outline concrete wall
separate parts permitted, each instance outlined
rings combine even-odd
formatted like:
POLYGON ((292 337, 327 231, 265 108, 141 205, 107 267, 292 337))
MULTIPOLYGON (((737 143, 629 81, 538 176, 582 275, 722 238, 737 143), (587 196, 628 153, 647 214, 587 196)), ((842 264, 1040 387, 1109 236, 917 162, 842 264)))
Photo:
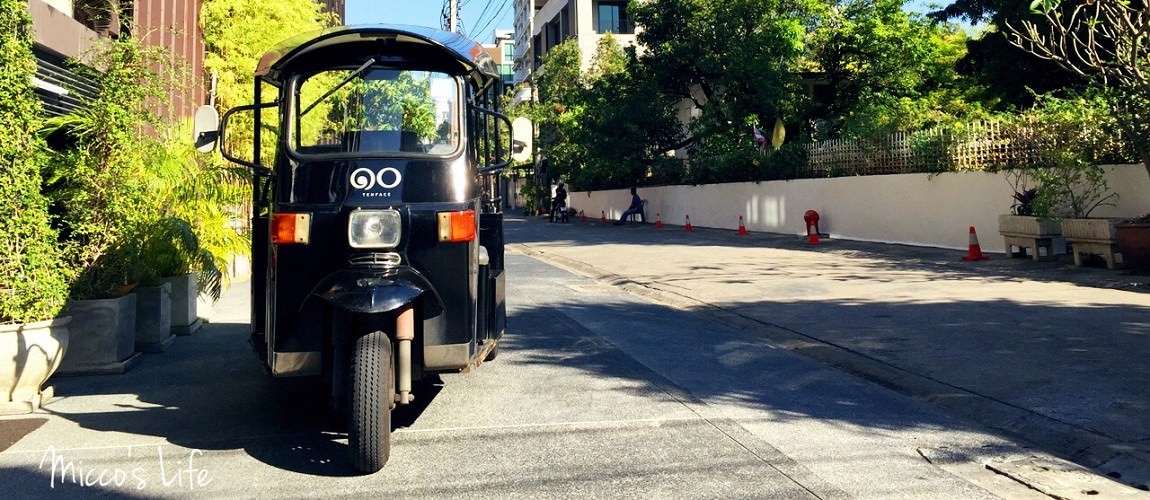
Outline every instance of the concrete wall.
MULTIPOLYGON (((146 35, 145 43, 152 46, 163 47, 178 57, 180 61, 188 65, 189 81, 185 82, 187 92, 172 90, 169 94, 169 107, 157 110, 163 117, 170 118, 190 117, 198 106, 207 103, 207 76, 204 71, 204 43, 198 17, 203 0, 135 0, 133 4, 137 35, 146 35)), ((28 6, 33 22, 36 43, 49 50, 70 58, 81 58, 98 40, 98 34, 74 19, 67 11, 58 10, 54 5, 69 7, 71 2, 54 1, 50 4, 40 0, 30 0, 28 6)))
POLYGON ((72 2, 56 2, 47 3, 41 0, 29 0, 28 9, 33 20, 34 38, 35 42, 65 57, 72 58, 77 58, 84 54, 98 38, 97 34, 72 18, 72 2), (63 10, 57 9, 64 6, 63 10))
MULTIPOLYGON (((664 224, 684 225, 685 216, 690 215, 692 226, 737 229, 739 216, 743 215, 748 231, 806 235, 803 215, 808 210, 816 210, 821 216, 820 229, 836 238, 964 249, 968 246, 968 227, 976 226, 982 250, 990 252, 1004 252, 1004 244, 997 232, 997 215, 1009 213, 1013 192, 1003 174, 980 172, 961 173, 892 175, 706 185, 639 188, 639 195, 647 201, 648 222, 653 222, 659 213, 664 224)), ((1150 177, 1141 165, 1106 166, 1109 185, 1120 197, 1115 207, 1102 207, 1091 215, 1099 217, 1129 217, 1150 213, 1150 177)), ((571 192, 569 205, 596 220, 604 211, 608 218, 617 218, 628 206, 630 199, 628 190, 571 192)))

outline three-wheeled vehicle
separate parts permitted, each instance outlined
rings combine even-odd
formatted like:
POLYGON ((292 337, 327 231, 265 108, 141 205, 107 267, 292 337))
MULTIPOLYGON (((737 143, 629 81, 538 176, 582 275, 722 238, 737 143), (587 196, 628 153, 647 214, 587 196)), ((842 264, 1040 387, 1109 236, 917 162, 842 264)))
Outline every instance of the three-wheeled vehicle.
POLYGON ((255 103, 230 109, 213 129, 212 109, 200 110, 197 140, 208 149, 218 137, 224 157, 251 168, 254 191, 252 230, 252 344, 274 377, 320 376, 330 388, 331 404, 347 412, 350 456, 356 468, 369 473, 382 468, 389 458, 392 408, 414 401, 413 382, 435 372, 466 371, 493 357, 505 328, 503 222, 496 180, 511 153, 510 122, 498 110, 502 86, 492 61, 479 44, 456 34, 418 27, 387 26, 337 27, 288 40, 266 54, 256 70, 255 103))

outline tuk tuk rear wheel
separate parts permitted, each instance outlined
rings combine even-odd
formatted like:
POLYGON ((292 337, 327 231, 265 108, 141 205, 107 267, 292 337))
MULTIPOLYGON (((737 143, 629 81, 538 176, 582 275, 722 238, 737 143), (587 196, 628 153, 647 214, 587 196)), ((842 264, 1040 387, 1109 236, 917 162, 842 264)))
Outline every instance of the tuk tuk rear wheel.
POLYGON ((390 448, 391 412, 394 388, 391 341, 384 332, 376 331, 356 339, 350 362, 350 402, 348 416, 349 447, 353 464, 359 471, 373 473, 381 469, 389 459, 390 448))

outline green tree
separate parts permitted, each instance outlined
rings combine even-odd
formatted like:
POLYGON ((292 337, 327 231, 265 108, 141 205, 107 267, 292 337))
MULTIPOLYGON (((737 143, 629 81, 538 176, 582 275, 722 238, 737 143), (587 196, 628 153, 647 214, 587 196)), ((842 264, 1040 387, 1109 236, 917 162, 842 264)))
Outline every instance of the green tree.
MULTIPOLYGON (((216 96, 218 108, 223 109, 252 103, 254 98, 254 73, 261 57, 276 44, 299 34, 318 30, 333 24, 335 19, 332 14, 322 12, 320 3, 313 0, 284 0, 272 2, 260 2, 249 0, 204 0, 200 13, 200 21, 203 31, 206 51, 204 64, 205 70, 217 76, 216 96)), ((229 147, 234 151, 249 151, 252 146, 251 125, 252 115, 239 113, 229 131, 229 147)), ((264 113, 268 123, 262 124, 274 132, 273 113, 264 113)), ((275 97, 264 94, 265 102, 275 97)))
POLYGON ((217 98, 220 107, 225 108, 251 103, 253 98, 253 75, 260 58, 276 44, 298 34, 318 30, 333 24, 334 20, 331 14, 322 12, 320 3, 313 0, 285 0, 273 2, 259 2, 248 0, 205 0, 201 8, 201 26, 204 32, 206 53, 204 69, 217 74, 217 98))
POLYGON ((538 149, 547 170, 544 181, 566 178, 586 164, 587 151, 585 145, 579 142, 586 106, 584 80, 580 70, 583 56, 575 39, 569 39, 548 51, 544 58, 542 68, 534 79, 540 101, 531 106, 529 113, 538 130, 538 149))
POLYGON ((344 105, 345 110, 341 115, 346 119, 352 119, 349 130, 400 130, 416 132, 421 139, 429 140, 436 137, 435 106, 431 96, 431 82, 429 78, 417 78, 414 73, 405 71, 397 74, 394 79, 358 80, 352 85, 347 86, 348 95, 335 102, 344 105))
POLYGON ((654 173, 663 153, 681 140, 681 129, 674 115, 674 101, 661 93, 643 65, 639 63, 633 52, 629 54, 620 47, 613 36, 605 35, 600 40, 585 78, 587 89, 583 95, 586 105, 578 140, 588 149, 587 164, 580 170, 572 173, 570 180, 575 186, 583 188, 597 188, 633 186, 654 173))
POLYGON ((647 51, 640 57, 663 94, 692 101, 700 115, 691 123, 690 131, 693 141, 692 170, 693 182, 705 182, 723 177, 731 165, 741 165, 755 149, 750 137, 751 125, 798 118, 804 100, 799 79, 800 61, 805 52, 805 38, 822 6, 815 0, 654 0, 633 5, 634 19, 644 30, 636 36, 647 51))
POLYGON ((586 75, 586 79, 591 82, 607 76, 620 74, 628 70, 629 58, 612 33, 606 33, 599 38, 586 75))
POLYGON ((0 123, 5 131, 0 137, 0 210, 4 215, 0 220, 0 324, 33 322, 53 318, 63 306, 67 293, 66 272, 53 228, 49 225, 48 202, 41 190, 41 169, 44 163, 46 148, 40 137, 36 134, 41 107, 31 83, 36 67, 32 46, 32 24, 27 12, 27 3, 20 0, 0 0, 0 67, 5 68, 0 74, 0 123))
POLYGON ((825 124, 819 135, 854 137, 884 136, 894 131, 919 129, 979 111, 977 86, 956 72, 955 63, 965 55, 965 34, 955 25, 933 23, 919 15, 902 11, 903 0, 848 0, 827 11, 811 38, 811 59, 818 74, 829 83, 831 98, 810 115, 825 124))
POLYGON ((956 64, 958 73, 976 80, 983 94, 982 101, 997 110, 1006 111, 1029 108, 1035 103, 1035 96, 1066 89, 1080 91, 1085 89, 1088 80, 1071 73, 1062 71, 1053 63, 1016 50, 1004 35, 1006 27, 1026 19, 1036 19, 1025 0, 955 0, 928 16, 937 21, 963 20, 980 25, 980 33, 966 40, 967 52, 956 64))
POLYGON ((1150 3, 1111 0, 1034 0, 1031 5, 1039 19, 1024 19, 1005 27, 1010 43, 1042 59, 1052 62, 1067 72, 1090 80, 1107 91, 1108 100, 1127 140, 1136 148, 1150 175, 1150 49, 1147 45, 1147 28, 1150 24, 1150 3))

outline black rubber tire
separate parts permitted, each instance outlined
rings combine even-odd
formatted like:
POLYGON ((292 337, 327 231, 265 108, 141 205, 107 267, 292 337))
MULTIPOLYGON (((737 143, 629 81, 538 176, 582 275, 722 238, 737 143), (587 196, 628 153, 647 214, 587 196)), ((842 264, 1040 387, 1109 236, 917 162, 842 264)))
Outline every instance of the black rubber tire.
POLYGON ((350 369, 350 403, 348 409, 349 448, 353 465, 357 470, 367 473, 374 473, 381 469, 389 460, 390 446, 392 394, 394 385, 392 363, 392 348, 390 340, 385 333, 378 331, 362 336, 356 340, 351 356, 350 369))
POLYGON ((485 358, 484 362, 492 361, 496 359, 499 353, 499 344, 496 344, 494 348, 490 351, 488 353, 485 358))

